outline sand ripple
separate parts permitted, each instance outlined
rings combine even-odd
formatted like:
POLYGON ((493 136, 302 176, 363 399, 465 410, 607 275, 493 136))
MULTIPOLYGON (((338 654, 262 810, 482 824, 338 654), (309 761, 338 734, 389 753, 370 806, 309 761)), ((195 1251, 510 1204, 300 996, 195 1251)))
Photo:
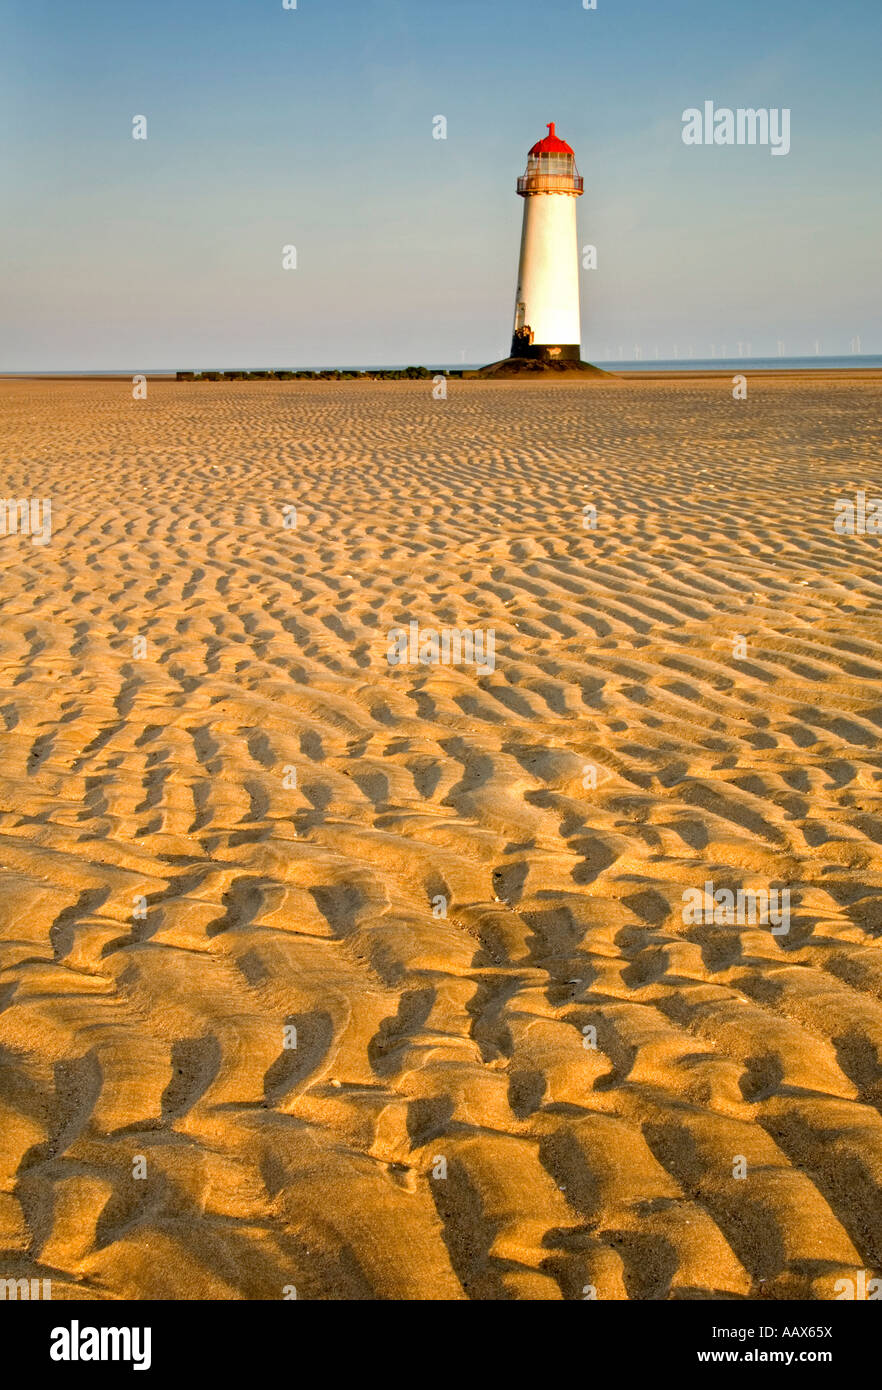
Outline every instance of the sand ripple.
POLYGON ((878 383, 756 382, 747 403, 733 403, 727 382, 452 386, 444 403, 423 384, 151 384, 144 403, 123 383, 3 383, 5 496, 52 496, 52 543, 0 539, 2 761, 0 765, 0 1274, 52 1277, 54 1297, 284 1298, 508 1299, 718 1297, 832 1297, 835 1279, 882 1266, 882 866, 880 540, 833 533, 833 499, 879 484, 878 383), (497 669, 387 666, 386 630, 406 620, 496 629, 497 669), (682 892, 712 879, 718 887, 790 885, 792 930, 683 924, 682 892))

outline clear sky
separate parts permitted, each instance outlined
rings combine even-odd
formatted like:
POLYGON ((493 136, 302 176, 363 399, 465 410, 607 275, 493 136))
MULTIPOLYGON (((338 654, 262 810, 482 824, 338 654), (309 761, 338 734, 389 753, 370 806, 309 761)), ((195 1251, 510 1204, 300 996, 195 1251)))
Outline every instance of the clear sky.
POLYGON ((598 0, 594 12, 574 0, 302 0, 290 11, 278 0, 0 0, 0 300, 3 371, 482 362, 506 355, 510 342, 522 206, 514 182, 550 119, 573 148, 587 189, 579 204, 580 241, 598 246, 598 269, 582 272, 583 357, 596 360, 639 343, 645 356, 750 343, 754 356, 773 351, 843 353, 857 334, 864 352, 882 352, 880 69, 882 4, 875 0, 598 0), (782 158, 761 147, 688 147, 682 143, 682 112, 707 100, 729 107, 791 108, 791 152, 782 158), (131 139, 135 115, 147 116, 147 141, 131 139), (281 269, 285 244, 297 246, 297 270, 281 269), (432 139, 434 116, 447 117, 447 140, 432 139))

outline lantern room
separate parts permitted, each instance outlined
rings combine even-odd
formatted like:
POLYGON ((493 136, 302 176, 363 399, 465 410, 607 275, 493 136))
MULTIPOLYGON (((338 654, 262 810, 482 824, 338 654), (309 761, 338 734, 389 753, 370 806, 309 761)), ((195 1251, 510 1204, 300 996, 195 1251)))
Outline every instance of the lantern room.
POLYGON ((571 147, 556 135, 555 123, 548 123, 548 135, 534 145, 528 153, 526 173, 517 179, 517 193, 525 197, 539 193, 562 193, 580 197, 584 190, 584 182, 576 167, 574 153, 571 147))

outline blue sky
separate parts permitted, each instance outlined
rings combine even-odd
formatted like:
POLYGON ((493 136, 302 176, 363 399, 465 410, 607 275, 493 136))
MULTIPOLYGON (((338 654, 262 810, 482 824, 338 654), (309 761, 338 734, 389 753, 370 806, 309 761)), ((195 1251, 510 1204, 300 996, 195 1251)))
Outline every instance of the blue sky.
POLYGON ((599 360, 610 350, 706 355, 741 340, 760 356, 784 341, 787 353, 844 353, 857 333, 865 352, 881 352, 879 53, 882 49, 882 6, 869 0, 742 0, 598 0, 595 12, 575 0, 301 0, 294 12, 275 0, 155 0, 149 5, 103 0, 0 0, 0 300, 3 371, 490 361, 506 354, 510 339, 522 205, 514 190, 528 150, 551 119, 574 148, 587 190, 579 205, 580 240, 598 247, 598 269, 582 273, 583 356, 599 360), (790 107, 792 149, 785 158, 758 147, 687 147, 681 142, 682 112, 710 98, 719 106, 790 107), (133 115, 147 116, 148 140, 131 139, 133 115), (297 270, 281 269, 285 244, 297 245, 297 270), (431 138, 435 115, 447 117, 448 139, 431 138))

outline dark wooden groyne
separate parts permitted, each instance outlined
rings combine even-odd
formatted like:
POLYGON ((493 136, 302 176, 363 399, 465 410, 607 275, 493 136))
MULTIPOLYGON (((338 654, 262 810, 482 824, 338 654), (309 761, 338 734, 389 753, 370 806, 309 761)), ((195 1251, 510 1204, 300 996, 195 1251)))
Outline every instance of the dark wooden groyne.
POLYGON ((463 378, 463 370, 448 370, 409 366, 402 369, 375 369, 271 370, 177 371, 174 378, 179 381, 222 381, 241 380, 248 381, 281 380, 333 381, 358 379, 363 380, 422 380, 442 376, 449 378, 463 378))

